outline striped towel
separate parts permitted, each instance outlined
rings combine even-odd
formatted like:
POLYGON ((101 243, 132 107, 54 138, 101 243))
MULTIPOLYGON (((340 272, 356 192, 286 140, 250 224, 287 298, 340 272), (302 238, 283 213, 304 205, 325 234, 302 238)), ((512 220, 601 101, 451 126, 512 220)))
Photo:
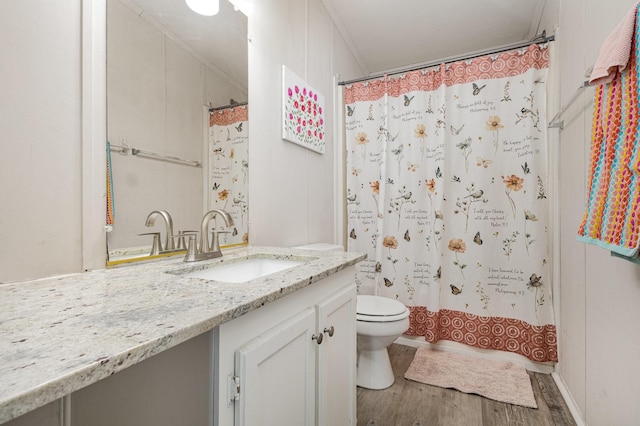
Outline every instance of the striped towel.
POLYGON ((111 156, 110 143, 111 142, 107 141, 106 148, 107 161, 106 168, 106 195, 107 199, 106 206, 106 225, 113 225, 115 220, 115 210, 113 196, 113 184, 112 167, 111 156))
POLYGON ((640 72, 637 59, 640 52, 640 33, 637 21, 628 66, 623 73, 617 73, 612 82, 597 86, 595 92, 592 131, 588 200, 583 220, 578 232, 578 241, 597 245, 622 256, 633 257, 638 256, 640 225, 640 165, 639 88, 640 72))

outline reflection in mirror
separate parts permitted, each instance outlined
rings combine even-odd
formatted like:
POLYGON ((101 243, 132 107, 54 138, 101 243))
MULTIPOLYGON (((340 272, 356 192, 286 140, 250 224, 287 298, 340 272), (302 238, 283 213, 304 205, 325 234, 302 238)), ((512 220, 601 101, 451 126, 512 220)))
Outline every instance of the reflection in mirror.
POLYGON ((210 191, 209 204, 209 209, 221 209, 229 212, 234 220, 233 228, 220 235, 220 246, 248 243, 247 197, 248 187, 248 105, 235 105, 231 107, 214 108, 210 111, 209 150, 210 165, 209 178, 210 191))
MULTIPOLYGON (((247 153, 248 144, 247 99, 247 18, 226 0, 220 0, 220 12, 214 16, 201 16, 190 10, 184 0, 107 0, 107 132, 110 149, 108 171, 111 175, 111 191, 107 197, 107 211, 113 215, 112 229, 107 235, 109 260, 112 264, 120 259, 147 255, 151 252, 153 235, 139 235, 160 232, 160 242, 165 243, 165 224, 159 220, 147 228, 144 223, 150 212, 157 210, 169 212, 175 233, 198 230, 204 213, 211 208, 224 208, 232 214, 236 226, 221 238, 222 246, 236 244, 247 240, 247 153)), ((225 228, 222 222, 213 225, 219 229, 225 228)))

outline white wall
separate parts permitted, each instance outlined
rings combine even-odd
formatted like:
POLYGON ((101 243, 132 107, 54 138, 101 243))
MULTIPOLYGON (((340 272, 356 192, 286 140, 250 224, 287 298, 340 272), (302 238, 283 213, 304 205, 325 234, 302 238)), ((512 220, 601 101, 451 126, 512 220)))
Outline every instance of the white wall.
POLYGON ((80 271, 82 267, 82 239, 81 94, 81 1, 49 2, 34 0, 2 0, 0 4, 0 48, 3 58, 0 62, 0 254, 0 282, 10 282, 80 271))
POLYGON ((339 72, 341 79, 357 78, 361 73, 352 57, 320 0, 274 0, 267 2, 254 2, 249 13, 249 89, 251 100, 249 115, 251 140, 249 158, 250 169, 249 210, 249 236, 251 245, 290 246, 310 242, 333 242, 335 222, 344 218, 334 215, 334 196, 336 177, 341 171, 334 169, 335 140, 331 130, 334 125, 333 83, 332 76, 339 72), (281 68, 283 64, 305 80, 326 98, 327 151, 321 155, 281 139, 281 68))
MULTIPOLYGON (((559 140, 559 184, 558 192, 560 215, 560 287, 559 331, 559 373, 586 422, 592 425, 631 425, 640 422, 640 406, 637 399, 640 394, 640 365, 637 361, 640 350, 637 327, 640 322, 640 266, 612 257, 603 249, 577 242, 576 235, 584 211, 590 147, 593 89, 588 88, 564 116, 565 128, 561 131, 556 130, 559 140)), ((557 39, 559 63, 551 66, 559 67, 561 106, 566 103, 585 79, 585 70, 593 65, 604 40, 631 7, 635 4, 635 0, 559 0, 546 2, 550 12, 545 14, 546 28, 559 24, 557 39)))

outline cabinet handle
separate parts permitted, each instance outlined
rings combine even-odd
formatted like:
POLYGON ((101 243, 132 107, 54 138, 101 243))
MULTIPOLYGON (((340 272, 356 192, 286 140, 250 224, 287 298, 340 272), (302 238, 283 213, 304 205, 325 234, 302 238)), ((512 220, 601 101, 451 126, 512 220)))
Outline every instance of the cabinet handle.
POLYGON ((322 343, 323 339, 323 334, 321 333, 317 333, 319 334, 313 334, 312 336, 312 340, 316 340, 318 345, 320 345, 322 343))
POLYGON ((328 333, 329 337, 332 337, 334 334, 334 326, 330 326, 329 328, 325 327, 324 330, 325 333, 328 333))

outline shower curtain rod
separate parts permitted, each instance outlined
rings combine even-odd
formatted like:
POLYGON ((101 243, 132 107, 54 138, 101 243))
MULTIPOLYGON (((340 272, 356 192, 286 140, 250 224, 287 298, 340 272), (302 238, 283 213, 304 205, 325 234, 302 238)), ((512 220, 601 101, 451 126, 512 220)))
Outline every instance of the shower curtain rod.
POLYGON ((209 108, 209 112, 231 108, 236 107, 248 105, 248 102, 240 102, 238 103, 233 103, 228 105, 217 107, 211 107, 209 108))
POLYGON ((553 35, 548 37, 546 35, 546 31, 543 31, 541 35, 536 36, 530 40, 476 52, 468 53, 463 55, 445 58, 409 68, 367 77, 364 77, 347 81, 339 82, 338 85, 346 85, 364 81, 379 79, 387 75, 395 75, 415 71, 440 65, 450 63, 471 59, 487 55, 495 54, 528 46, 534 44, 542 44, 550 41, 554 41, 555 37, 553 35))

